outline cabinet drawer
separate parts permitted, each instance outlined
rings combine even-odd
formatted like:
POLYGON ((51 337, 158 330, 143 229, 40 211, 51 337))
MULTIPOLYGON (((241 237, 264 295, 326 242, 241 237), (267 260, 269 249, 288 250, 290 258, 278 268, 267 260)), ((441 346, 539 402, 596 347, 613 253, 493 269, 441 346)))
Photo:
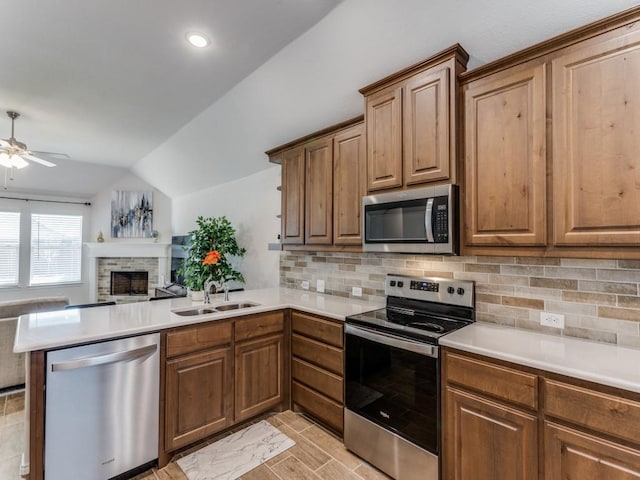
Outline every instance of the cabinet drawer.
POLYGON ((270 334, 282 332, 284 329, 284 315, 282 311, 256 315, 235 321, 235 340, 240 341, 263 336, 270 334))
POLYGON ((301 313, 293 312, 292 317, 292 331, 334 346, 339 348, 343 348, 343 325, 341 324, 307 315, 301 313))
POLYGON ((582 426, 626 440, 639 444, 638 429, 640 422, 640 403, 635 401, 551 380, 545 380, 545 414, 573 422, 577 425, 582 426))
POLYGON ((335 430, 342 433, 343 429, 343 406, 340 404, 324 396, 293 380, 292 385, 292 401, 322 421, 335 430))
POLYGON ((291 369, 292 378, 341 403, 343 402, 343 378, 313 365, 300 359, 292 358, 291 369))
POLYGON ((446 352, 446 378, 448 382, 458 384, 515 404, 524 406, 533 409, 537 409, 538 385, 537 375, 522 372, 509 368, 446 352))
POLYGON ((178 330, 167 334, 167 350, 166 354, 168 358, 174 356, 197 351, 216 346, 230 343, 232 338, 232 322, 213 322, 204 325, 178 330))
POLYGON ((313 364, 324 368, 339 375, 343 376, 343 354, 342 350, 336 348, 296 334, 292 334, 292 354, 313 364))

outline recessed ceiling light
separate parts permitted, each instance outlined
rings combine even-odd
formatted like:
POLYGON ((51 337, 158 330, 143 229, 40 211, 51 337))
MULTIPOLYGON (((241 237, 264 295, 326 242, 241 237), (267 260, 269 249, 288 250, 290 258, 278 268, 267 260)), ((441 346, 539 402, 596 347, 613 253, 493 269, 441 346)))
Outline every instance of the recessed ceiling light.
POLYGON ((210 39, 205 35, 201 33, 195 32, 190 32, 186 34, 187 41, 193 46, 199 48, 203 48, 209 46, 211 43, 210 39))

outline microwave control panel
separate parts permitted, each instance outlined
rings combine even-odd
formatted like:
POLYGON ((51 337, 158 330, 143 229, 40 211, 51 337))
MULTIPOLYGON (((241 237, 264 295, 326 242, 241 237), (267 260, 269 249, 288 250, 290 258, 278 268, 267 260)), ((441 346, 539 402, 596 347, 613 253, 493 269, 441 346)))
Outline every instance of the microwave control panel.
POLYGON ((433 217, 432 215, 434 241, 437 243, 448 243, 449 239, 448 197, 446 196, 434 197, 433 208, 433 217))

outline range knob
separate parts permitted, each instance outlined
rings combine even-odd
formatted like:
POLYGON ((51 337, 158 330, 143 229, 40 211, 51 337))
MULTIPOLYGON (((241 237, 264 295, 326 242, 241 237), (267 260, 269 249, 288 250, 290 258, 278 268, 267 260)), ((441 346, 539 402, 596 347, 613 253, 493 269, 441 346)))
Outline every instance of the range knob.
POLYGON ((401 288, 403 287, 403 283, 402 281, 398 281, 397 284, 398 287, 401 288))
POLYGON ((464 288, 460 287, 457 289, 457 293, 460 295, 464 295, 465 291, 464 288))
POLYGON ((396 281, 392 280, 390 282, 390 286, 393 287, 397 286, 396 285, 396 281))
POLYGON ((455 292, 455 291, 454 287, 450 286, 447 288, 447 292, 450 294, 454 294, 455 292))

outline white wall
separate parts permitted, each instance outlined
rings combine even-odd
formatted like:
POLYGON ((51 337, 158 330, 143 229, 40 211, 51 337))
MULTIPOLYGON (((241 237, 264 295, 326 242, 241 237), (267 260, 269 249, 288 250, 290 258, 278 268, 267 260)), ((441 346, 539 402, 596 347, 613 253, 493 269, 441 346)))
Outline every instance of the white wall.
POLYGON ((226 184, 181 197, 173 201, 173 216, 174 234, 181 235, 195 229, 197 216, 213 217, 226 216, 236 229, 238 244, 247 249, 247 253, 239 263, 238 268, 245 277, 246 283, 245 288, 264 288, 278 285, 278 273, 279 251, 267 251, 267 243, 276 242, 280 229, 280 221, 276 217, 280 212, 280 193, 275 189, 280 183, 280 166, 275 166, 266 170, 226 184))
POLYGON ((95 242, 99 231, 102 231, 105 242, 150 242, 152 239, 144 238, 139 239, 129 238, 111 238, 110 221, 112 192, 116 190, 129 191, 153 191, 153 229, 157 230, 160 234, 159 242, 166 243, 171 243, 171 199, 163 193, 141 179, 133 173, 128 173, 110 186, 100 192, 91 200, 92 206, 92 211, 89 234, 89 242, 95 242))
MULTIPOLYGON (((19 262, 20 266, 19 287, 7 287, 0 288, 0 301, 4 301, 47 296, 67 296, 71 303, 83 303, 88 300, 87 269, 87 262, 84 254, 82 262, 82 282, 77 284, 54 286, 29 286, 30 248, 21 248, 19 262)), ((83 238, 85 242, 88 237, 90 229, 91 207, 80 205, 61 203, 48 203, 44 202, 0 199, 0 210, 20 212, 21 216, 21 229, 20 234, 21 244, 29 245, 30 239, 30 217, 32 213, 79 215, 83 215, 83 238)), ((37 195, 23 195, 19 194, 10 196, 26 198, 34 198, 43 200, 81 202, 78 198, 68 198, 37 195)))

